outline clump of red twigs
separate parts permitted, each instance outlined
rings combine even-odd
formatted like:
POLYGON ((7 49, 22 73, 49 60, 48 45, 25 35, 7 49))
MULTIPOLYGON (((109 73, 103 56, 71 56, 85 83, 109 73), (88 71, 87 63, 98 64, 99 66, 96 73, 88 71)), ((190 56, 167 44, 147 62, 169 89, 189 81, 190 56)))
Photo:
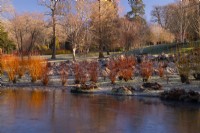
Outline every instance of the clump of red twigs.
POLYGON ((98 62, 94 61, 93 61, 89 63, 89 66, 88 69, 89 67, 88 71, 89 77, 91 82, 96 83, 97 83, 98 79, 98 74, 99 66, 98 62))
POLYGON ((64 64, 65 63, 61 63, 60 66, 60 78, 62 86, 65 86, 67 84, 68 78, 68 72, 69 66, 64 64))
POLYGON ((110 69, 109 79, 110 79, 112 84, 114 84, 118 76, 119 80, 123 80, 127 82, 129 80, 131 80, 134 75, 134 71, 136 63, 136 61, 134 57, 132 56, 121 56, 117 58, 113 58, 109 61, 108 66, 109 70, 110 69))
POLYGON ((80 85, 79 89, 86 90, 87 90, 91 89, 96 88, 96 84, 98 80, 98 74, 99 66, 98 62, 94 61, 90 62, 86 61, 80 61, 82 62, 77 62, 73 64, 73 69, 75 80, 75 84, 80 84, 80 85))
POLYGON ((47 62, 45 62, 45 63, 42 67, 42 71, 41 80, 43 84, 43 85, 47 86, 50 80, 49 76, 49 72, 50 70, 49 66, 47 62))
POLYGON ((140 68, 140 72, 143 79, 143 82, 147 82, 152 75, 153 73, 153 66, 152 62, 148 61, 145 61, 141 63, 140 68))

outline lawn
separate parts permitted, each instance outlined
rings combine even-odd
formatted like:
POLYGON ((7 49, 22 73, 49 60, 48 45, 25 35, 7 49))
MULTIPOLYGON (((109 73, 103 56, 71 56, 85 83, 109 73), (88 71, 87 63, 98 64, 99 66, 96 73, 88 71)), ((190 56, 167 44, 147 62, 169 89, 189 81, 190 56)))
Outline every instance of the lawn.
POLYGON ((195 47, 199 47, 200 45, 200 41, 197 41, 195 42, 182 43, 176 44, 178 43, 168 44, 164 44, 149 46, 142 48, 132 50, 127 52, 127 54, 153 54, 153 55, 158 54, 164 53, 168 54, 175 53, 179 51, 180 52, 187 52, 191 50, 195 47))

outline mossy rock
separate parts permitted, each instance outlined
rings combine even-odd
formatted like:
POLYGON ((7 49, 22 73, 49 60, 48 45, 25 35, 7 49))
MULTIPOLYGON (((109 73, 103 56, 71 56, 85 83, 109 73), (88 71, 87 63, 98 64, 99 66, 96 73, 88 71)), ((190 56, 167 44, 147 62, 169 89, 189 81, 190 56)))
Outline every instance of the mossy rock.
POLYGON ((123 86, 124 87, 113 88, 111 91, 112 94, 117 95, 132 95, 134 93, 131 87, 127 87, 123 86))

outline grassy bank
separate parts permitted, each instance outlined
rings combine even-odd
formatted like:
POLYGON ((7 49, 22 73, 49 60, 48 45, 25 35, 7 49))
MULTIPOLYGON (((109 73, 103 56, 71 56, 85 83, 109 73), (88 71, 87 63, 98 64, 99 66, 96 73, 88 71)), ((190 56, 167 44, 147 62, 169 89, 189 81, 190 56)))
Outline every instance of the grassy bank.
POLYGON ((168 54, 180 52, 187 52, 191 50, 195 47, 200 47, 200 41, 195 41, 197 42, 180 43, 166 44, 162 44, 150 46, 143 48, 135 49, 127 52, 127 54, 153 54, 153 55, 158 54, 164 53, 168 54))

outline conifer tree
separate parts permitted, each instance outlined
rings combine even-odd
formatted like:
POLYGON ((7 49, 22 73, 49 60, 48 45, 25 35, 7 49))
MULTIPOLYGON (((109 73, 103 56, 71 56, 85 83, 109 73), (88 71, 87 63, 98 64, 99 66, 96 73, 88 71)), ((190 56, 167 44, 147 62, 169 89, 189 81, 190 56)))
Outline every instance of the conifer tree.
POLYGON ((15 46, 13 42, 13 41, 10 40, 8 36, 8 33, 4 31, 4 27, 2 25, 0 21, 0 48, 3 49, 4 52, 8 53, 11 52, 14 48, 15 50, 15 46))
POLYGON ((136 20, 140 21, 145 22, 145 19, 143 17, 145 13, 145 8, 144 10, 145 6, 145 3, 144 5, 143 0, 128 0, 129 4, 131 7, 131 11, 128 12, 126 16, 127 18, 134 21, 135 20, 136 20))

